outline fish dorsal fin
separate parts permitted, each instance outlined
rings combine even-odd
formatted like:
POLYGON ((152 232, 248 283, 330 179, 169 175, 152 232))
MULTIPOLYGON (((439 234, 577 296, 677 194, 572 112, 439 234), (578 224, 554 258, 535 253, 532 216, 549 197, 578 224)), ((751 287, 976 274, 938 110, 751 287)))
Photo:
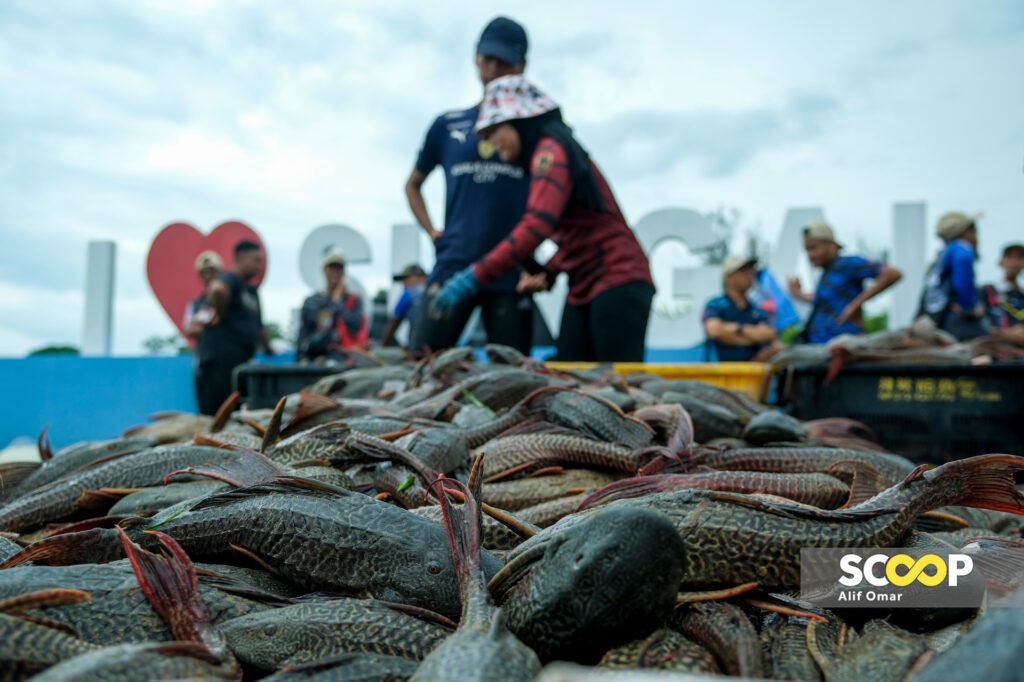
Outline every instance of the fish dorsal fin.
POLYGON ((174 472, 165 477, 164 485, 173 477, 180 475, 198 475, 227 483, 238 488, 266 483, 273 481, 275 477, 284 474, 283 469, 264 455, 243 446, 235 445, 225 448, 239 452, 239 456, 231 461, 221 462, 212 462, 183 469, 174 472))
POLYGON ((50 424, 47 424, 41 431, 38 437, 37 444, 39 454, 42 461, 45 462, 53 458, 54 455, 48 433, 50 424))
POLYGON ((264 433, 260 449, 263 454, 269 454, 279 439, 284 409, 287 399, 283 396, 278 402, 269 420, 264 433))
POLYGON ((823 510, 801 505, 794 505, 760 499, 747 495, 736 493, 711 491, 706 494, 706 498, 716 502, 724 502, 748 507, 763 512, 786 518, 804 520, 843 522, 853 522, 860 521, 894 511, 887 509, 855 510, 823 510))
POLYGON ((190 511, 196 511, 223 506, 254 497, 272 494, 300 494, 329 497, 350 497, 357 494, 324 482, 293 476, 284 475, 275 477, 272 481, 216 494, 205 498, 192 507, 190 511))

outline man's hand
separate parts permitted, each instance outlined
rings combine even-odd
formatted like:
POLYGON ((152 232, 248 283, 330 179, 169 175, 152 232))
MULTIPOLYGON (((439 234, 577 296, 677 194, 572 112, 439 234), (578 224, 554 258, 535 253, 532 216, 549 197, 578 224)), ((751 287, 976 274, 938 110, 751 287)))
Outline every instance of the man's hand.
POLYGON ((442 289, 433 299, 430 306, 430 313, 435 319, 449 316, 456 305, 475 296, 478 290, 478 281, 471 265, 451 277, 444 285, 442 289))
POLYGON ((341 278, 338 283, 330 293, 331 299, 337 302, 343 299, 346 293, 347 288, 345 282, 344 278, 341 278))
POLYGON ((836 318, 835 322, 839 325, 845 324, 848 321, 856 316, 860 310, 862 305, 861 301, 854 299, 843 310, 836 318))
POLYGON ((797 298, 801 298, 805 295, 802 289, 802 285, 798 277, 791 277, 788 281, 788 289, 791 294, 797 298))
POLYGON ((432 242, 436 243, 441 236, 442 236, 443 232, 439 230, 431 228, 427 228, 427 232, 432 242))
POLYGON ((542 272, 532 275, 524 271, 521 274, 517 287, 517 292, 522 293, 531 294, 548 290, 550 286, 546 272, 542 272))

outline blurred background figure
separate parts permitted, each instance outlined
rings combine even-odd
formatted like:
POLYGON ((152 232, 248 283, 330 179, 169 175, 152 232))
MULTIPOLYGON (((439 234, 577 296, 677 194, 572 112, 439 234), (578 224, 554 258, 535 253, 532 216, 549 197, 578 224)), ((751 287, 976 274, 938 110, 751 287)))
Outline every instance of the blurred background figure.
POLYGON ((232 392, 232 370, 252 358, 259 343, 267 354, 272 353, 262 322, 261 308, 257 290, 252 282, 264 269, 265 257, 260 246, 252 241, 241 241, 234 248, 234 270, 214 276, 207 289, 207 297, 214 311, 212 316, 200 332, 197 349, 198 361, 195 378, 198 406, 202 414, 213 415, 232 392))
POLYGON ((409 335, 412 336, 412 327, 415 320, 416 312, 424 291, 427 278, 425 271, 417 264, 411 264, 393 276, 393 281, 403 284, 403 291, 394 309, 393 313, 389 318, 380 342, 384 346, 393 345, 395 334, 403 322, 408 322, 410 326, 409 335))
MULTIPOLYGON (((473 310, 479 305, 488 341, 514 347, 527 354, 531 351, 533 304, 531 295, 517 292, 518 269, 490 283, 454 308, 448 317, 431 317, 427 311, 431 298, 451 276, 477 260, 501 241, 513 228, 525 205, 529 183, 522 166, 501 161, 491 146, 479 138, 474 131, 480 104, 467 109, 448 112, 437 117, 430 127, 405 189, 410 208, 416 219, 434 242, 437 257, 425 291, 426 305, 420 306, 410 338, 409 350, 418 351, 428 348, 436 351, 456 344, 473 310), (445 225, 443 232, 434 228, 420 188, 428 176, 438 165, 444 170, 446 187, 445 225)), ((528 43, 524 28, 512 19, 497 17, 484 28, 477 45, 475 62, 483 86, 500 76, 522 73, 525 67, 528 43)))
POLYGON ((339 249, 335 248, 327 251, 323 257, 324 289, 311 295, 304 300, 300 314, 299 331, 296 352, 296 361, 337 360, 345 359, 341 351, 354 348, 365 349, 369 348, 369 326, 363 299, 358 292, 348 290, 345 280, 346 255, 339 249))
POLYGON ((559 272, 568 274, 569 288, 557 342, 557 360, 567 361, 643 362, 646 332, 654 290, 647 257, 624 218, 608 182, 564 122, 559 106, 522 75, 508 75, 489 82, 476 128, 506 162, 515 162, 530 170, 531 183, 527 205, 512 233, 475 263, 454 274, 429 304, 431 315, 447 316, 473 298, 481 287, 494 282, 523 263, 531 272, 522 274, 518 290, 531 293, 551 288, 559 272), (533 261, 533 251, 549 237, 559 248, 543 268, 533 261))
POLYGON ((1024 294, 1018 281, 1020 274, 1024 269, 1024 244, 1015 243, 1005 247, 999 265, 1005 276, 1001 282, 984 286, 982 290, 984 303, 987 309, 989 333, 997 338, 1024 346, 1024 294))
POLYGON ((750 361, 763 349, 769 346, 776 338, 776 331, 767 312, 757 306, 748 298, 747 293, 755 285, 757 258, 730 257, 724 260, 722 268, 724 294, 708 301, 702 317, 707 340, 707 360, 723 362, 750 361))
POLYGON ((223 271, 223 262, 221 258, 216 252, 208 250, 200 253, 195 262, 195 267, 204 290, 193 300, 186 307, 183 327, 186 331, 189 343, 193 345, 197 342, 203 328, 210 320, 215 312, 207 296, 207 288, 212 280, 223 271))
POLYGON ((984 319, 986 309, 978 294, 975 279, 974 263, 977 257, 978 234, 976 220, 982 214, 968 215, 958 212, 948 212, 940 218, 936 227, 936 233, 946 244, 935 263, 930 266, 926 276, 919 314, 925 314, 931 317, 938 327, 948 332, 961 341, 986 335, 987 331, 984 319))
POLYGON ((824 269, 814 295, 804 292, 797 277, 789 280, 790 293, 796 298, 813 305, 805 328, 796 339, 801 343, 823 344, 842 334, 864 334, 862 305, 891 286, 903 276, 896 268, 855 255, 839 256, 843 246, 836 241, 833 228, 825 221, 816 221, 807 225, 803 232, 805 249, 812 266, 824 269), (865 280, 874 279, 871 287, 865 288, 865 280))

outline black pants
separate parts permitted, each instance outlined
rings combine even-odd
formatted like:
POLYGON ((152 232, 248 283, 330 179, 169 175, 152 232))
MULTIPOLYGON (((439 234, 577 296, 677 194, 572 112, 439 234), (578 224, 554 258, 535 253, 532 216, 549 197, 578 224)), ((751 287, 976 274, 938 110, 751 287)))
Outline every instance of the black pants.
POLYGON ((654 288, 646 282, 630 282, 605 291, 586 304, 578 306, 566 304, 562 316, 560 331, 557 343, 557 361, 643 362, 646 332, 654 288))
POLYGON ((199 413, 213 416, 233 391, 232 382, 232 375, 233 369, 242 362, 232 362, 215 361, 205 363, 197 367, 195 375, 195 384, 199 413))
POLYGON ((453 347, 457 342, 474 308, 479 305, 488 342, 510 346, 525 354, 529 354, 532 338, 533 306, 531 296, 512 293, 481 292, 475 298, 456 305, 448 317, 437 319, 430 315, 430 305, 440 288, 432 284, 424 293, 418 305, 410 333, 410 351, 428 350, 437 351, 453 347))

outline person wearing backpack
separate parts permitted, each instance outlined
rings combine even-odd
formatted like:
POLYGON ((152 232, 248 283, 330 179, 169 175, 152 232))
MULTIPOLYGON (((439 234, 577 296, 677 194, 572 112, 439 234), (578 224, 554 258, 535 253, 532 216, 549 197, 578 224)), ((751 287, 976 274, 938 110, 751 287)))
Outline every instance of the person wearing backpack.
POLYGON ((938 258, 929 268, 926 274, 919 314, 931 317, 937 326, 961 341, 987 335, 985 320, 986 309, 979 295, 975 282, 974 263, 976 259, 978 240, 977 219, 981 214, 968 215, 960 212, 949 212, 941 216, 937 224, 936 234, 946 243, 938 258))

